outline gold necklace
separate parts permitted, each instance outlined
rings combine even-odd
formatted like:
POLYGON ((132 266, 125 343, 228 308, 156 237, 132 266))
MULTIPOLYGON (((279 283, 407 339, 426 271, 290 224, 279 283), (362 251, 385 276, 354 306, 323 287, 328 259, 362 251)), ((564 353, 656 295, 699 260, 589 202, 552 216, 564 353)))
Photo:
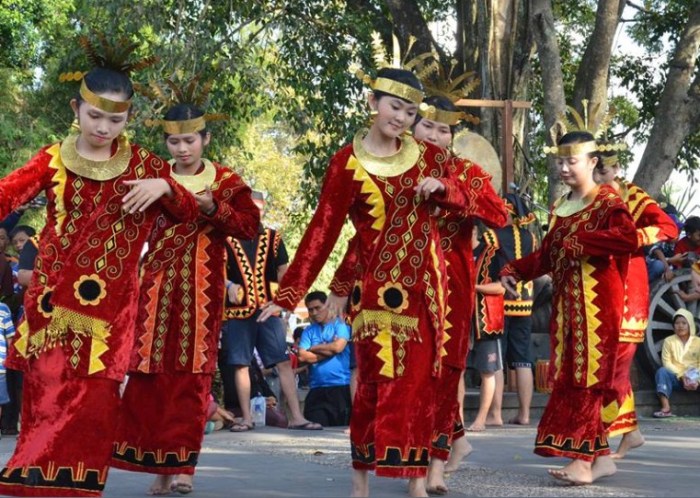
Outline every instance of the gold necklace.
POLYGON ((117 145, 117 151, 113 156, 106 160, 100 161, 87 159, 80 155, 76 147, 79 134, 71 134, 63 140, 60 150, 61 161, 68 170, 82 177, 98 181, 103 181, 110 180, 119 176, 127 170, 132 156, 131 149, 127 138, 123 135, 118 138, 117 145))
POLYGON ((175 165, 175 161, 172 159, 168 162, 171 166, 171 177, 178 183, 184 187, 190 192, 195 194, 205 191, 206 187, 211 187, 216 178, 216 169, 212 162, 202 157, 202 163, 204 164, 204 168, 201 172, 194 175, 182 175, 175 173, 174 169, 175 165))
POLYGON ((585 196, 579 199, 573 200, 568 199, 569 194, 562 196, 554 207, 554 213, 558 216, 565 217, 570 216, 586 208, 595 198, 600 187, 596 187, 585 196))
POLYGON ((400 136, 401 143, 398 151, 390 156, 376 156, 367 151, 361 140, 366 136, 367 130, 364 129, 357 132, 353 141, 353 152, 356 158, 367 172, 376 176, 391 177, 400 175, 407 171, 416 164, 420 155, 420 150, 416 141, 411 136, 400 136))

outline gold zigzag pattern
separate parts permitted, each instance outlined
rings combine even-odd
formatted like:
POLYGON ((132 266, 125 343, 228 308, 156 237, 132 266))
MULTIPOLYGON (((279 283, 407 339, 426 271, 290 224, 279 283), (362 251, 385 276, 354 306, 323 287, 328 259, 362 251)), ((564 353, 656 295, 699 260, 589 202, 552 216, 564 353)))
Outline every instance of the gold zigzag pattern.
POLYGON ((584 297, 586 305, 586 321, 587 333, 588 359, 586 386, 595 385, 598 381, 596 374, 600 367, 599 360, 603 354, 596 348, 600 341, 597 332, 601 324, 598 315, 600 308, 593 303, 598 296, 595 288, 598 283, 592 275, 595 270, 594 266, 584 260, 581 264, 582 277, 584 290, 584 297))
POLYGON ((53 157, 49 164, 49 168, 56 170, 52 177, 53 189, 55 193, 55 209, 56 215, 55 228, 57 235, 61 236, 62 230, 63 222, 67 214, 64 201, 65 188, 67 179, 66 169, 61 160, 60 155, 60 144, 58 143, 50 147, 46 152, 53 157))
POLYGON ((195 317, 195 348, 193 362, 193 372, 197 373, 201 372, 207 360, 206 353, 208 349, 205 339, 206 335, 212 332, 207 329, 206 325, 209 314, 206 308, 211 301, 206 292, 210 288, 209 279, 211 272, 206 265, 209 259, 207 249, 211 243, 209 237, 205 234, 199 235, 199 242, 196 253, 196 279, 199 289, 195 294, 195 299, 198 301, 195 307, 195 312, 201 315, 195 317))
POLYGON ((358 181, 362 184, 361 193, 369 196, 366 202, 371 206, 369 214, 375 219, 371 227, 376 230, 381 231, 386 220, 384 200, 379 189, 359 162, 354 156, 350 156, 345 168, 354 171, 353 180, 358 181))

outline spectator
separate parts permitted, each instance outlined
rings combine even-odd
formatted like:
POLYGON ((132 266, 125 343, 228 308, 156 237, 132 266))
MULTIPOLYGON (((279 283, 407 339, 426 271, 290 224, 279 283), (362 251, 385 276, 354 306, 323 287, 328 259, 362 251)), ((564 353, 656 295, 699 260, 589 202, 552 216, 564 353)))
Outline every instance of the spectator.
POLYGON ((18 225, 10 232, 10 237, 13 245, 18 255, 20 254, 22 249, 28 240, 32 237, 36 235, 36 231, 32 227, 25 225, 18 225))
MULTIPOLYGON (((296 384, 287 352, 286 329, 281 318, 276 315, 264 322, 258 322, 262 305, 274 298, 273 284, 280 281, 288 266, 288 257, 285 246, 279 233, 261 225, 256 238, 251 240, 230 239, 227 248, 227 305, 223 326, 219 367, 226 393, 230 393, 231 389, 226 387, 235 384, 242 413, 242 420, 230 429, 234 432, 243 432, 253 428, 250 406, 251 389, 249 367, 253 358, 253 350, 257 348, 265 368, 277 367, 280 385, 290 411, 289 429, 319 430, 323 427, 305 419, 300 410, 296 384)), ((264 214, 264 201, 261 192, 253 192, 253 200, 264 214)), ((233 403, 225 397, 225 406, 233 403)))
POLYGON ((291 347, 291 352, 290 359, 292 368, 297 380, 297 386, 306 390, 309 386, 308 369, 308 364, 301 365, 298 358, 299 350, 299 344, 303 332, 305 328, 304 326, 299 326, 294 329, 293 336, 293 343, 291 347))
POLYGON ((674 335, 668 337, 663 341, 662 356, 663 366, 656 371, 656 387, 661 406, 661 409, 652 415, 656 418, 664 418, 673 416, 670 406, 670 398, 672 391, 689 390, 697 391, 700 378, 700 337, 696 337, 696 328, 693 315, 688 309, 680 309, 674 314, 673 321, 674 335))
POLYGON ((674 256, 667 261, 677 267, 687 267, 698 260, 698 253, 700 253, 700 217, 696 216, 690 216, 685 222, 683 228, 685 236, 678 241, 674 248, 674 256))
POLYGON ((15 331, 10 310, 4 303, 0 303, 0 413, 2 409, 1 406, 9 402, 10 400, 7 388, 6 380, 5 361, 8 349, 11 344, 11 339, 15 332, 15 331))
POLYGON ((339 318, 331 316, 326 305, 327 294, 317 291, 307 294, 305 301, 312 324, 303 331, 299 346, 299 359, 310 365, 310 390, 305 400, 304 417, 325 426, 341 426, 349 424, 351 408, 350 387, 350 352, 347 344, 350 339, 350 328, 339 318))

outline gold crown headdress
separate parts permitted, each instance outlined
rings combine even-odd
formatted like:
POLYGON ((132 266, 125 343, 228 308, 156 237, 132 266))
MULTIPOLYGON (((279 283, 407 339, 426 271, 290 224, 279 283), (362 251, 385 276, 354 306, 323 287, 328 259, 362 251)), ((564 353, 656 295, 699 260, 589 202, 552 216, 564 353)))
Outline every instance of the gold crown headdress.
MULTIPOLYGON (((581 131, 590 133, 595 139, 585 142, 572 144, 548 146, 543 147, 545 154, 549 154, 567 157, 592 152, 610 152, 624 150, 628 147, 623 143, 601 143, 600 140, 608 131, 616 111, 612 105, 603 117, 597 128, 589 120, 589 114, 596 117, 600 110, 600 104, 596 104, 589 110, 589 102, 586 98, 581 101, 584 112, 582 117, 572 106, 567 106, 565 113, 561 114, 555 123, 550 129, 550 135, 553 143, 556 144, 559 138, 569 132, 581 131), (573 123, 567 116, 567 112, 574 119, 573 123)), ((618 158, 615 154, 615 163, 618 158)))
MULTIPOLYGON (((440 64, 437 54, 430 53, 435 63, 426 66, 422 72, 424 76, 420 79, 424 84, 426 96, 442 96, 454 103, 472 93, 479 86, 480 81, 475 72, 467 72, 455 78, 451 78, 458 61, 452 59, 449 71, 445 71, 444 67, 440 64)), ((439 109, 432 105, 421 103, 419 113, 423 118, 453 126, 464 120, 476 125, 480 122, 479 118, 470 113, 462 111, 450 111, 439 109)))
MULTIPOLYGON (((210 81, 199 86, 201 75, 196 75, 190 79, 180 84, 169 78, 164 79, 166 90, 154 81, 150 82, 149 87, 136 86, 137 90, 153 100, 161 102, 164 109, 179 104, 190 104, 198 108, 205 107, 212 85, 210 81), (167 96, 167 88, 171 91, 171 96, 167 96)), ((147 119, 144 123, 148 126, 162 126, 165 133, 172 135, 195 133, 205 129, 207 122, 228 119, 227 115, 218 113, 214 114, 205 113, 204 115, 184 120, 147 119)))
MULTIPOLYGON (((87 36, 80 36, 79 42, 85 52, 87 57, 94 67, 100 67, 113 70, 128 75, 133 72, 140 70, 153 64, 159 59, 153 55, 133 62, 129 62, 130 57, 138 46, 138 43, 131 43, 125 38, 120 39, 115 43, 111 43, 104 34, 98 34, 99 47, 92 42, 87 36)), ((79 91, 81 98, 93 106, 110 113, 118 113, 128 111, 131 105, 131 99, 124 101, 117 101, 100 96, 91 91, 85 82, 84 77, 87 73, 82 71, 72 71, 59 75, 59 82, 76 81, 81 81, 81 86, 79 91)))
MULTIPOLYGON (((374 79, 362 70, 358 64, 354 63, 350 67, 350 71, 364 83, 370 86, 373 91, 380 91, 409 101, 416 104, 420 104, 424 97, 424 92, 406 84, 386 78, 379 77, 374 79)), ((373 59, 377 70, 387 67, 391 67, 408 70, 414 72, 421 62, 426 56, 432 54, 424 54, 406 62, 400 57, 400 48, 396 36, 393 36, 393 52, 391 61, 387 60, 387 55, 380 36, 378 32, 372 32, 372 41, 373 59)), ((415 42, 415 37, 411 36, 409 39, 409 44, 406 50, 407 55, 415 42)), ((416 75, 421 79, 420 75, 416 75)))

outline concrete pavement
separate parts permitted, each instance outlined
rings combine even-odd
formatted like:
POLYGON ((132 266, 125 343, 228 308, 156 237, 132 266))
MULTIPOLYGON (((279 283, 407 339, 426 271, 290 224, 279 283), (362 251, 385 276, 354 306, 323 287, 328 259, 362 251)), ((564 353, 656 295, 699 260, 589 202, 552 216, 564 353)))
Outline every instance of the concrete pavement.
MULTIPOLYGON (((577 487, 562 486, 546 475, 546 468, 565 464, 566 460, 540 458, 532 453, 535 427, 506 426, 468 435, 474 450, 459 470, 451 475, 448 481, 453 496, 700 496, 700 419, 679 417, 665 420, 643 419, 641 425, 647 441, 643 447, 632 451, 618 466, 618 473, 593 486, 577 487)), ((323 431, 295 431, 273 428, 258 428, 248 433, 216 432, 206 436, 192 496, 201 497, 347 497, 350 489, 349 450, 348 437, 340 428, 328 428, 323 431)), ((113 469, 104 496, 109 497, 142 497, 152 480, 151 476, 113 469)), ((406 497, 406 481, 373 478, 370 485, 373 496, 406 497)), ((15 438, 5 437, 0 442, 0 458, 3 462, 10 456, 15 438)))

